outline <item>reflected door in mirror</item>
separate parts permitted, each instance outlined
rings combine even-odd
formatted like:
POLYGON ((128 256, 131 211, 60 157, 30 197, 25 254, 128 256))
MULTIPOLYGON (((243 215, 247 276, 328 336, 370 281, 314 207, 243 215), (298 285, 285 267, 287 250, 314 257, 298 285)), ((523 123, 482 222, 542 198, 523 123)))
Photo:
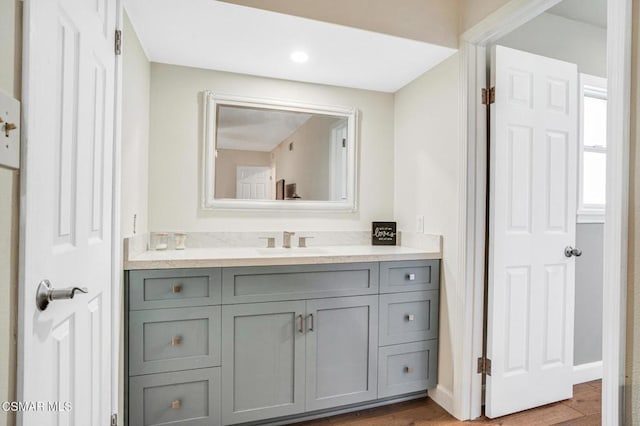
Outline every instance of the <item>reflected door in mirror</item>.
POLYGON ((238 166, 236 176, 236 199, 265 200, 271 199, 271 169, 267 167, 238 166))

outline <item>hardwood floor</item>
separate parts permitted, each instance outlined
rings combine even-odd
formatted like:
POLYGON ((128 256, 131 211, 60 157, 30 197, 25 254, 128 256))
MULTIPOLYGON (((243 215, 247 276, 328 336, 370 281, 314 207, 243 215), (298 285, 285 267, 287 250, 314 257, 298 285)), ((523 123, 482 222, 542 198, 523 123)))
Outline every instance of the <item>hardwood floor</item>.
POLYGON ((521 412, 495 419, 480 418, 474 421, 462 422, 455 419, 429 398, 406 402, 302 423, 299 425, 310 426, 334 426, 338 425, 361 426, 446 426, 469 423, 473 425, 542 426, 558 425, 567 426, 595 426, 601 424, 601 380, 574 385, 574 395, 572 399, 521 412))

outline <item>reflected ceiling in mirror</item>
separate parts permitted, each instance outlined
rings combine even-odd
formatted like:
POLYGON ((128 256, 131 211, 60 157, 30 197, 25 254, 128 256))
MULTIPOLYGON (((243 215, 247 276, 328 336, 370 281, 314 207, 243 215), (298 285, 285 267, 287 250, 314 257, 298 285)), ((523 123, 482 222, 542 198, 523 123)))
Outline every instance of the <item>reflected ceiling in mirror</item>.
POLYGON ((205 91, 205 134, 204 207, 215 209, 341 210, 352 211, 356 209, 356 164, 355 110, 351 108, 318 106, 291 102, 216 95, 205 91))

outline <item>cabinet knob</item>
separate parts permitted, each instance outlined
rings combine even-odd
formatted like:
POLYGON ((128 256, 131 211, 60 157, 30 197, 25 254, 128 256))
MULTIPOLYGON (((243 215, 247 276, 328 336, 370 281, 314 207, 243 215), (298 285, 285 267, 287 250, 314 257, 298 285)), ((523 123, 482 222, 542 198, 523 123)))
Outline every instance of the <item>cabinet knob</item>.
POLYGON ((181 408, 181 400, 175 400, 171 402, 171 408, 175 410, 181 408))
POLYGON ((182 341, 182 337, 181 336, 177 336, 171 339, 171 345, 173 346, 177 346, 181 345, 182 341))
POLYGON ((415 273, 410 273, 406 275, 407 280, 411 281, 415 281, 416 275, 415 277, 415 273))
POLYGON ((405 317, 407 321, 414 321, 415 319, 415 315, 413 314, 407 314, 405 317))
POLYGON ((414 371, 413 367, 405 366, 404 368, 404 372, 407 373, 412 373, 414 371))
POLYGON ((174 284, 172 287, 172 291, 174 294, 181 293, 182 289, 182 284, 174 284))

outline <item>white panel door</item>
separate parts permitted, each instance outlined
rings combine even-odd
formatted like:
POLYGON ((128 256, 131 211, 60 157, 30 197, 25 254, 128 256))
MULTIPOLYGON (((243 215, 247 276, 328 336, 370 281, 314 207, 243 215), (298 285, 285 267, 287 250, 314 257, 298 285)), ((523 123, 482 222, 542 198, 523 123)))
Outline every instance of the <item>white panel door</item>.
POLYGON ((110 423, 111 397, 112 208, 115 62, 114 37, 117 0, 25 0, 24 81, 24 151, 21 188, 21 264, 18 371, 18 398, 25 402, 42 402, 38 409, 19 413, 18 420, 20 425, 103 426, 110 423), (86 287, 89 294, 76 294, 71 300, 53 300, 44 312, 36 308, 36 292, 39 282, 48 279, 54 288, 86 287))
POLYGON ((271 167, 245 166, 237 166, 237 177, 236 182, 237 184, 236 199, 247 199, 258 200, 271 199, 271 167))
POLYGON ((565 248, 575 244, 577 180, 577 65, 497 46, 492 55, 491 77, 496 96, 490 112, 490 223, 487 355, 491 362, 491 375, 487 376, 486 399, 486 415, 492 418, 569 398, 572 393, 575 259, 565 257, 565 248))

